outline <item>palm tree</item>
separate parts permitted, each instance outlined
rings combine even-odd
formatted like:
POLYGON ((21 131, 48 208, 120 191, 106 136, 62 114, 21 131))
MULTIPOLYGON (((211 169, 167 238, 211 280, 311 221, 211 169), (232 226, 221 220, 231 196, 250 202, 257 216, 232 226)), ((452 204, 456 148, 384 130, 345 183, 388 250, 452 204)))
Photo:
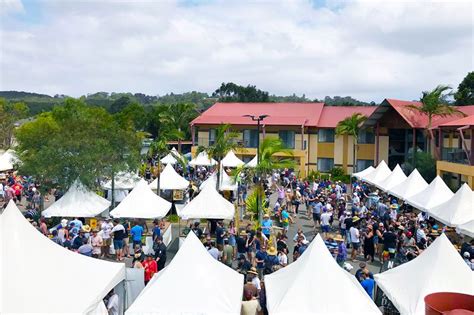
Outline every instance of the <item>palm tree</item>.
POLYGON ((167 106, 167 109, 159 114, 159 120, 161 124, 163 124, 166 129, 169 136, 177 140, 178 140, 178 152, 181 153, 181 141, 189 137, 189 124, 192 120, 198 116, 198 112, 195 104, 189 103, 180 103, 167 106))
POLYGON ((358 137, 362 124, 367 120, 366 116, 360 113, 355 113, 350 116, 339 122, 338 123, 335 130, 336 135, 350 135, 354 138, 353 151, 353 173, 357 172, 357 160, 356 155, 358 148, 358 137))
POLYGON ((450 86, 439 85, 431 91, 423 91, 421 100, 419 101, 423 104, 421 106, 411 105, 407 105, 407 109, 408 108, 419 113, 428 117, 428 122, 426 128, 427 143, 431 148, 431 141, 432 139, 430 130, 432 126, 432 121, 435 116, 446 117, 453 115, 465 116, 465 114, 459 110, 452 106, 444 104, 444 100, 445 92, 452 89, 450 86))
POLYGON ((210 159, 214 159, 218 162, 217 175, 218 181, 217 179, 216 187, 217 191, 219 189, 220 179, 221 161, 229 151, 233 150, 239 146, 237 142, 238 133, 231 131, 232 126, 229 124, 221 124, 216 131, 216 135, 215 140, 213 144, 207 147, 198 146, 198 153, 202 152, 206 152, 210 159))
POLYGON ((159 138, 156 138, 151 145, 150 150, 152 155, 156 155, 157 157, 157 164, 158 162, 157 169, 158 167, 157 176, 157 194, 159 197, 161 192, 160 189, 160 185, 161 163, 161 158, 166 154, 169 152, 167 142, 167 138, 164 133, 162 133, 159 138))

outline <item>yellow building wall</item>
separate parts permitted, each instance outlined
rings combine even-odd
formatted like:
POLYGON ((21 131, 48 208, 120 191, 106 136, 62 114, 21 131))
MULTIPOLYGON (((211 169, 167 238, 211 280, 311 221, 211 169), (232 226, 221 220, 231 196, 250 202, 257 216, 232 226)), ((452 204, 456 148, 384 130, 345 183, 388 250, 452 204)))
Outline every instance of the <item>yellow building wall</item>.
POLYGON ((334 158, 334 152, 335 144, 333 143, 318 143, 317 148, 317 158, 334 158))
POLYGON ((450 173, 457 174, 461 175, 463 180, 469 185, 471 189, 474 189, 474 166, 443 161, 437 161, 436 163, 437 171, 437 175, 442 176, 443 173, 450 173))
MULTIPOLYGON (((383 160, 388 163, 389 145, 389 137, 387 136, 380 136, 379 139, 379 162, 383 160)), ((374 162, 376 162, 375 155, 374 157, 374 162)))
POLYGON ((208 146, 209 144, 209 131, 198 131, 198 146, 208 146))
POLYGON ((333 150, 334 164, 335 166, 342 167, 343 165, 344 155, 348 155, 347 154, 344 150, 344 140, 347 136, 340 136, 336 135, 334 141, 334 152, 333 150))
POLYGON ((357 159, 372 160, 376 159, 375 158, 375 144, 359 144, 358 146, 359 148, 357 152, 357 159))

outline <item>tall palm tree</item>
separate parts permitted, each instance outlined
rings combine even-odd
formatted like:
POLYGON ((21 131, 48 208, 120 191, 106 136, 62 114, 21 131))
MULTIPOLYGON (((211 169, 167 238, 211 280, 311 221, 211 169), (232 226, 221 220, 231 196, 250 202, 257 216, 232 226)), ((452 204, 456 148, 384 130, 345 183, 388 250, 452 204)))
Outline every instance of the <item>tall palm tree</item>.
POLYGON ((189 124, 192 120, 198 116, 198 112, 195 104, 189 103, 180 103, 178 104, 169 105, 165 111, 159 113, 159 120, 161 124, 163 124, 167 131, 167 134, 172 138, 178 140, 178 152, 181 153, 181 141, 189 137, 189 124))
POLYGON ((336 135, 352 135, 354 143, 353 144, 353 173, 357 172, 357 159, 356 154, 358 150, 358 136, 360 132, 362 124, 367 120, 366 116, 360 113, 355 113, 350 116, 339 122, 338 123, 335 130, 336 135))
POLYGON ((451 89, 451 87, 442 85, 439 85, 431 91, 423 91, 420 101, 422 104, 421 106, 411 105, 407 105, 407 109, 408 108, 420 114, 427 116, 428 122, 426 127, 427 145, 429 145, 428 150, 430 149, 432 139, 430 130, 432 126, 432 121, 434 117, 438 116, 443 117, 447 117, 453 115, 465 116, 465 114, 459 110, 452 106, 448 105, 444 103, 444 93, 451 89))
POLYGON ((216 135, 215 140, 213 144, 207 147, 198 146, 198 153, 203 152, 203 151, 207 153, 210 159, 214 159, 218 162, 217 175, 218 181, 217 179, 216 187, 217 191, 219 189, 220 179, 221 161, 229 151, 236 149, 239 145, 236 141, 238 137, 238 133, 234 132, 230 129, 233 127, 229 124, 221 124, 216 131, 216 135))

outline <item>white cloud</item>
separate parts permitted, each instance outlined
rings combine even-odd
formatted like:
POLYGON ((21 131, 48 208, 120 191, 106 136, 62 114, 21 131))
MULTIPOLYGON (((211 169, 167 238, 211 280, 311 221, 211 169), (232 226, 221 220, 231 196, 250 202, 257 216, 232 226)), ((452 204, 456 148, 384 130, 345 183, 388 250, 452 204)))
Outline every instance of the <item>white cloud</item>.
POLYGON ((212 92, 223 82, 250 84, 279 95, 295 93, 320 98, 326 95, 351 95, 361 99, 379 101, 385 97, 411 99, 418 98, 422 90, 430 89, 439 84, 450 84, 456 86, 473 67, 473 4, 469 1, 452 2, 366 1, 336 2, 327 7, 315 6, 307 1, 269 2, 233 2, 221 0, 192 5, 181 2, 71 1, 54 1, 42 3, 42 20, 38 23, 29 23, 12 17, 2 24, 0 56, 1 73, 0 90, 25 90, 53 94, 59 93, 76 96, 97 91, 126 91, 159 94, 196 90, 212 92))

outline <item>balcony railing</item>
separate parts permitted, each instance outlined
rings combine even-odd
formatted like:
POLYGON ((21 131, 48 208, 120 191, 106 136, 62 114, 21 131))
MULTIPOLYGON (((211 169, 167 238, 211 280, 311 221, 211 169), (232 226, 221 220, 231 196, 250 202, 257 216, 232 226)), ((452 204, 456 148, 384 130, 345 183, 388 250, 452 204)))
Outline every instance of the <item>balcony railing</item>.
POLYGON ((470 164, 469 158, 464 150, 459 148, 444 148, 442 149, 442 153, 441 160, 442 160, 454 163, 465 164, 470 164))

